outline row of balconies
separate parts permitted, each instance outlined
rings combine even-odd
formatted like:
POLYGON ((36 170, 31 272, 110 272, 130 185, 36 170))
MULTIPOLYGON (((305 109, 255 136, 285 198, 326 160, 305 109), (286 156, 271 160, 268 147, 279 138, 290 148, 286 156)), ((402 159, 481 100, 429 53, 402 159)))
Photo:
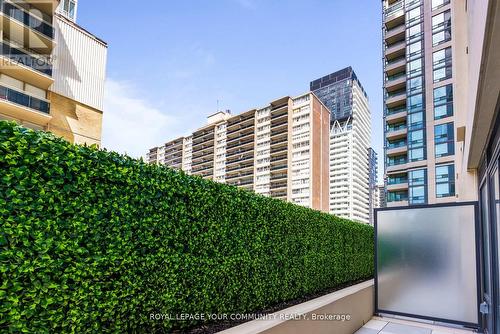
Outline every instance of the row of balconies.
POLYGON ((254 141, 253 133, 252 133, 248 135, 250 136, 243 137, 237 140, 228 141, 226 146, 227 150, 230 150, 232 148, 240 146, 243 146, 250 143, 253 143, 254 141))
POLYGON ((44 19, 39 17, 34 15, 27 10, 16 4, 10 1, 4 0, 0 0, 0 9, 4 17, 16 22, 19 25, 21 25, 32 33, 34 32, 41 37, 49 40, 49 45, 51 45, 54 38, 54 29, 51 22, 47 22, 45 19, 52 19, 53 11, 50 16, 44 15, 44 19))
MULTIPOLYGON (((54 29, 52 25, 53 5, 49 11, 37 5, 37 9, 43 9, 47 11, 40 17, 36 16, 29 12, 32 0, 25 3, 16 3, 12 1, 0 0, 0 13, 2 17, 0 29, 2 30, 1 56, 6 59, 2 61, 2 73, 24 82, 45 90, 53 83, 52 72, 52 61, 50 57, 54 44, 54 29)), ((27 119, 36 124, 47 124, 50 120, 50 104, 48 100, 28 94, 12 87, 0 86, 0 101, 4 113, 15 118, 27 119)), ((152 155, 148 158, 152 160, 158 157, 152 155)))
POLYGON ((244 156, 243 155, 239 158, 233 159, 228 159, 226 162, 227 167, 228 165, 236 163, 240 163, 249 161, 253 161, 254 158, 252 153, 252 155, 244 156))
POLYGON ((46 114, 50 114, 50 104, 47 100, 43 100, 13 89, 4 86, 0 86, 0 100, 4 100, 9 102, 12 104, 28 108, 46 114))

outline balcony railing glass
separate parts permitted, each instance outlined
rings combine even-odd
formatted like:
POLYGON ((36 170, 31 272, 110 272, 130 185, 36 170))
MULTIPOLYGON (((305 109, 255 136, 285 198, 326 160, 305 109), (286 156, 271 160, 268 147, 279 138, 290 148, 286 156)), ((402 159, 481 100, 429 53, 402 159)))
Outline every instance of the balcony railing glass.
POLYGON ((401 112, 406 111, 406 107, 404 105, 403 107, 391 108, 387 108, 386 113, 386 115, 391 115, 396 114, 401 112))
POLYGON ((386 93, 386 97, 387 99, 392 98, 397 96, 406 95, 406 89, 402 89, 392 92, 388 92, 386 93))
POLYGON ((392 202, 407 201, 408 199, 408 193, 405 191, 400 191, 396 192, 388 192, 387 195, 387 200, 388 202, 392 202))
POLYGON ((387 82, 399 79, 400 78, 406 78, 406 74, 405 72, 401 72, 393 75, 388 75, 386 78, 386 80, 387 82))
POLYGON ((406 129, 407 127, 406 123, 398 123, 396 124, 391 124, 386 127, 386 131, 388 132, 392 132, 406 129))
POLYGON ((387 147, 387 149, 393 149, 403 147, 407 145, 407 141, 403 139, 403 140, 396 141, 392 142, 388 142, 387 147))
POLYGON ((405 164, 408 162, 406 155, 405 156, 389 157, 387 163, 388 166, 393 166, 405 164))
POLYGON ((13 89, 2 86, 0 86, 0 99, 6 100, 12 103, 29 108, 42 113, 49 114, 50 112, 50 103, 46 101, 39 99, 13 89))
POLYGON ((398 176, 396 177, 388 177, 388 185, 392 185, 408 183, 408 179, 407 176, 398 176))
POLYGON ((392 5, 385 10, 385 16, 386 18, 394 14, 398 11, 403 9, 403 1, 400 1, 392 5))
POLYGON ((400 56, 402 57, 399 57, 389 60, 386 61, 386 66, 388 66, 402 61, 406 62, 406 57, 404 56, 400 56))
POLYGON ((29 67, 48 76, 52 76, 52 65, 49 58, 43 56, 35 57, 19 49, 9 45, 5 43, 1 43, 1 54, 6 57, 15 62, 29 67))
POLYGON ((2 13, 7 16, 17 21, 51 39, 55 38, 54 37, 54 28, 48 23, 43 21, 26 11, 5 0, 0 0, 0 8, 2 13))

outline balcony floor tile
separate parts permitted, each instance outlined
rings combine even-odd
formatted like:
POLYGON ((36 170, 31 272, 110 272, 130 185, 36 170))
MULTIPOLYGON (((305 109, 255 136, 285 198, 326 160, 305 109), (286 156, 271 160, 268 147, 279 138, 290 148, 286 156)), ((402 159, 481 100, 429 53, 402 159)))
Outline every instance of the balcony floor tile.
POLYGON ((405 317, 381 317, 375 316, 354 334, 475 334, 472 330, 452 326, 450 327, 441 325, 443 324, 430 321, 413 321, 413 319, 405 317))
POLYGON ((383 329, 380 333, 381 334, 431 334, 432 330, 430 329, 412 326, 407 325, 403 324, 389 323, 383 329))
POLYGON ((364 327, 360 329, 354 334, 378 334, 379 332, 378 330, 364 327))

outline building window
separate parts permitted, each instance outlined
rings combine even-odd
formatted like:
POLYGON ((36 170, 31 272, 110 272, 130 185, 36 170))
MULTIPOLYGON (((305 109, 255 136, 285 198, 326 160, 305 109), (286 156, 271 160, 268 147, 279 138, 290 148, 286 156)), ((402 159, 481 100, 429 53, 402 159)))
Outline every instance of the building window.
POLYGON ((447 41, 451 40, 451 10, 446 11, 436 15, 432 17, 433 46, 436 46, 447 41))
POLYGON ((417 112, 408 115, 408 128, 409 130, 416 129, 421 129, 423 126, 423 112, 417 112))
POLYGON ((418 41, 418 42, 413 43, 408 46, 408 50, 407 55, 408 59, 411 60, 420 57, 422 53, 422 41, 418 41))
POLYGON ((408 173, 409 197, 409 204, 412 205, 423 204, 427 203, 427 172, 425 168, 420 170, 415 170, 408 173))
POLYGON ((436 167, 436 194, 437 198, 441 198, 446 197, 455 196, 455 173, 453 164, 449 165, 441 165, 436 167))
POLYGON ((422 11, 420 6, 417 7, 412 9, 408 11, 407 10, 406 16, 407 14, 407 24, 410 24, 417 21, 421 21, 422 11))
POLYGON ((423 145, 424 141, 423 134, 423 130, 421 129, 419 130, 410 132, 408 138, 409 145, 414 146, 418 146, 423 145))
POLYGON ((394 192, 387 192, 387 201, 390 202, 395 202, 404 201, 408 200, 408 192, 406 191, 396 191, 394 192))
POLYGON ((450 47, 437 51, 433 53, 433 76, 434 82, 437 82, 448 79, 452 77, 452 51, 450 47))
POLYGON ((423 35, 422 30, 422 25, 423 24, 419 23, 415 25, 414 25, 407 29, 407 38, 408 44, 410 44, 418 40, 421 40, 423 35))
POLYGON ((67 16, 71 19, 73 20, 75 19, 76 9, 76 0, 64 0, 62 3, 63 8, 62 9, 63 14, 67 16))
POLYGON ((412 131, 408 133, 408 140, 409 152, 408 156, 410 162, 425 160, 425 155, 424 142, 425 144, 424 135, 424 129, 419 129, 421 130, 412 131))
POLYGON ((450 3, 450 0, 432 0, 432 10, 434 10, 444 6, 450 3))
POLYGON ((413 94, 420 93, 422 92, 423 84, 423 79, 421 76, 417 76, 407 81, 407 94, 409 95, 413 94))
POLYGON ((422 75, 422 59, 420 58, 418 59, 413 60, 409 62, 408 61, 407 70, 407 75, 410 77, 416 76, 418 75, 422 75))
POLYGON ((424 160, 425 158, 424 148, 422 147, 418 148, 416 148, 409 150, 409 159, 411 162, 424 160))
POLYGON ((453 88, 452 83, 448 85, 444 86, 434 89, 434 115, 435 119, 439 119, 451 116, 453 115, 453 88))
POLYGON ((423 110, 423 104, 424 106, 423 100, 423 96, 422 94, 419 94, 411 96, 407 99, 408 111, 410 113, 421 111, 423 110))
POLYGON ((435 156, 438 157, 446 156, 454 154, 454 126, 453 122, 439 125, 435 125, 435 156))

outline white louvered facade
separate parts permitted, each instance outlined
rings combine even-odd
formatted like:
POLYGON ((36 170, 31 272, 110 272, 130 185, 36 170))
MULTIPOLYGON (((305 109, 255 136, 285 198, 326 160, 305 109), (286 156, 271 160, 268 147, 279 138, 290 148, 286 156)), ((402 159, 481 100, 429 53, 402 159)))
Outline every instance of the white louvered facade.
POLYGON ((103 42, 74 23, 61 15, 54 15, 54 22, 56 34, 55 38, 56 44, 54 55, 54 72, 53 76, 55 81, 52 86, 51 91, 99 110, 103 110, 104 91, 106 71, 107 49, 107 44, 103 42))

